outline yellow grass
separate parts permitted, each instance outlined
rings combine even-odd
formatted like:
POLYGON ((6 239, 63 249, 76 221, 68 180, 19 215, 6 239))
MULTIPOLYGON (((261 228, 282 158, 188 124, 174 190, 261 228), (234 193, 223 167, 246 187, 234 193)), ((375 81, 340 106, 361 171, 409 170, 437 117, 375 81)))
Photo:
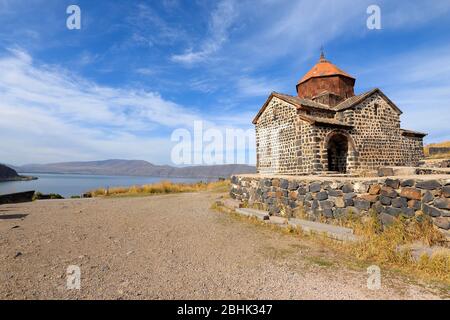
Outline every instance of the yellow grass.
POLYGON ((169 181, 164 181, 157 183, 138 186, 124 187, 116 187, 107 189, 101 188, 89 192, 92 197, 119 196, 134 196, 143 195, 166 194, 174 193, 193 192, 208 191, 223 192, 229 190, 229 180, 221 180, 213 182, 204 183, 206 182, 190 183, 173 183, 169 181))
POLYGON ((424 146, 424 153, 425 157, 432 159, 448 158, 450 157, 450 153, 441 154, 432 156, 430 158, 429 152, 429 148, 432 147, 450 147, 450 141, 445 141, 447 142, 435 143, 434 143, 427 145, 424 146))
MULTIPOLYGON (((338 222, 339 225, 352 228, 363 241, 342 243, 319 235, 309 234, 310 238, 339 252, 343 252, 352 262, 375 264, 388 269, 401 271, 405 273, 427 281, 437 281, 445 286, 450 287, 450 249, 444 248, 429 256, 423 255, 416 261, 411 254, 410 246, 415 243, 423 243, 424 247, 438 245, 445 246, 445 240, 442 234, 436 229, 428 216, 422 214, 413 219, 405 219, 400 217, 390 226, 384 228, 381 224, 374 211, 371 216, 362 218, 351 214, 338 222)), ((307 219, 307 216, 301 208, 292 212, 292 216, 307 219)), ((290 234, 305 236, 303 232, 288 230, 290 234)), ((220 210, 221 206, 216 208, 220 210)))

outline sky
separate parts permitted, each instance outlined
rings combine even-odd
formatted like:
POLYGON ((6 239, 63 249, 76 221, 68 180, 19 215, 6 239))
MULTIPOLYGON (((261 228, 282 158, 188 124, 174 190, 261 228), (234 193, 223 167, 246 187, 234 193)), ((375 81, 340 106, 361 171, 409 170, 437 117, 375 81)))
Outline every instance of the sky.
MULTIPOLYGON (((202 121, 204 128, 253 130, 252 120, 272 90, 294 95, 296 82, 318 61, 322 45, 328 59, 356 78, 356 94, 378 87, 403 110, 401 127, 429 133, 426 143, 450 140, 450 1, 300 0, 162 0, 158 1, 60 0, 0 0, 0 162, 16 165, 35 163, 113 159, 142 159, 157 164, 174 164, 170 153, 176 143, 170 139, 176 129, 192 130, 195 121, 202 121), (68 5, 77 4, 81 10, 81 29, 69 30, 66 25, 68 5), (367 29, 367 7, 374 4, 381 8, 381 30, 367 29)), ((254 163, 254 145, 239 151, 248 153, 246 162, 254 163)))

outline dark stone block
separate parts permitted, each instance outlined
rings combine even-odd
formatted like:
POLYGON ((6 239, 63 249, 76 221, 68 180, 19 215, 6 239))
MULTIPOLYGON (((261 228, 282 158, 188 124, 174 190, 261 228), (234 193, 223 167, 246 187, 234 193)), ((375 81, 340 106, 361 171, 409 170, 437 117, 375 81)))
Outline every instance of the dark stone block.
POLYGON ((399 195, 398 194, 392 187, 386 186, 382 186, 380 194, 383 196, 389 197, 391 198, 395 198, 399 195))
POLYGON ((354 203, 353 199, 345 199, 344 202, 345 203, 345 207, 349 207, 354 205, 354 203))
POLYGON ((339 197, 343 195, 343 192, 341 190, 337 190, 331 189, 328 191, 328 195, 331 196, 335 197, 339 197))
POLYGON ((328 199, 328 195, 326 191, 321 191, 323 192, 318 192, 316 196, 316 200, 320 200, 319 201, 328 199))
POLYGON ((398 208, 406 208, 408 204, 406 199, 402 197, 398 198, 396 198, 392 199, 391 204, 393 207, 398 208))
POLYGON ((381 203, 380 201, 376 202, 372 207, 375 211, 375 212, 379 213, 383 212, 384 208, 384 207, 381 203))
POLYGON ((345 193, 351 193, 354 191, 354 187, 353 184, 347 183, 348 184, 344 184, 343 188, 342 186, 342 191, 345 193))
POLYGON ((350 200, 356 197, 357 195, 356 193, 350 192, 351 193, 345 193, 343 196, 345 201, 346 200, 350 200))
POLYGON ((290 181, 288 187, 289 190, 292 191, 293 191, 299 188, 299 186, 298 182, 294 181, 290 181))
POLYGON ((441 210, 438 209, 433 207, 426 204, 423 204, 423 209, 422 209, 424 213, 432 217, 437 217, 441 216, 442 213, 441 210))
POLYGON ((401 184, 402 187, 410 187, 414 186, 415 182, 415 180, 413 179, 406 179, 408 180, 404 180, 401 184))
POLYGON ((299 187, 297 190, 298 194, 301 195, 306 195, 307 191, 304 187, 299 187))
POLYGON ((390 207, 386 207, 384 211, 384 213, 389 214, 389 215, 397 217, 398 216, 401 214, 402 214, 402 209, 390 207))
POLYGON ((280 182, 280 188, 284 189, 288 189, 289 183, 289 181, 285 179, 281 179, 280 182))
POLYGON ((432 202, 434 198, 433 194, 430 191, 426 191, 422 198, 422 202, 424 203, 428 203, 432 202))
POLYGON ((449 230, 450 228, 450 219, 448 218, 439 217, 435 219, 434 220, 434 224, 440 228, 445 230, 449 230))
POLYGON ((231 181, 232 184, 238 184, 238 180, 237 176, 232 176, 231 181))
POLYGON ((417 211, 418 210, 420 210, 422 206, 422 202, 420 201, 415 200, 411 200, 409 201, 408 202, 408 207, 409 207, 417 211))
POLYGON ((370 201, 364 200, 365 199, 356 198, 352 201, 354 202, 354 206, 359 209, 364 210, 369 210, 370 208, 370 201))
POLYGON ((421 181, 416 183, 416 187, 422 189, 430 190, 434 190, 439 188, 443 186, 436 180, 428 180, 426 181, 421 181))
POLYGON ((327 218, 333 218, 333 210, 331 209, 323 209, 323 215, 327 218))
POLYGON ((394 189, 398 189, 400 185, 400 181, 397 179, 386 179, 385 184, 385 185, 390 187, 394 189))
POLYGON ((390 205, 391 203, 391 198, 382 195, 381 197, 380 195, 380 201, 382 205, 390 205))
POLYGON ((441 209, 445 209, 450 210, 450 199, 444 198, 435 198, 433 202, 433 205, 438 208, 441 209))
POLYGON ((309 191, 312 192, 319 192, 321 189, 321 183, 313 183, 309 185, 309 191))
POLYGON ((415 215, 415 210, 411 208, 403 208, 402 211, 403 209, 403 214, 408 217, 414 217, 415 215))
POLYGON ((305 196, 305 201, 309 201, 313 200, 313 197, 311 193, 307 193, 305 196))
POLYGON ((447 198, 450 198, 450 186, 446 186, 444 187, 443 187, 442 191, 442 195, 447 198))
POLYGON ((395 218, 393 216, 383 212, 379 214, 379 218, 383 226, 389 226, 393 224, 395 220, 395 218))
POLYGON ((272 185, 271 180, 269 179, 264 179, 263 181, 263 185, 267 187, 273 186, 272 185))
POLYGON ((322 200, 324 201, 320 201, 320 207, 323 209, 332 209, 334 207, 334 203, 332 201, 328 200, 322 200))
POLYGON ((319 201, 315 200, 313 200, 311 205, 311 209, 314 210, 318 209, 319 207, 319 201))

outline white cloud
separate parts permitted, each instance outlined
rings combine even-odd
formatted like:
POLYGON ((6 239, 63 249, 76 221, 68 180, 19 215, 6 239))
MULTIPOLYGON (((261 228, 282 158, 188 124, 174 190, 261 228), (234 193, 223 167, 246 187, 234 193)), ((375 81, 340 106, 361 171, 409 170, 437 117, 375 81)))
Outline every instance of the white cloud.
POLYGON ((26 52, 12 49, 11 54, 0 58, 0 115, 0 145, 2 161, 13 163, 21 162, 58 161, 80 159, 92 159, 117 157, 146 159, 159 162, 168 162, 169 139, 164 137, 163 133, 177 127, 191 127, 194 120, 202 119, 199 115, 188 109, 170 101, 164 100, 158 93, 132 89, 119 89, 101 86, 78 77, 65 70, 52 66, 38 66, 26 52))
POLYGON ((228 40, 229 34, 229 30, 235 21, 237 17, 236 4, 234 0, 222 0, 211 14, 209 22, 209 28, 208 37, 204 39, 199 49, 195 51, 192 47, 188 49, 182 54, 176 54, 171 57, 172 61, 187 64, 194 64, 206 60, 213 54, 220 50, 223 44, 228 40))

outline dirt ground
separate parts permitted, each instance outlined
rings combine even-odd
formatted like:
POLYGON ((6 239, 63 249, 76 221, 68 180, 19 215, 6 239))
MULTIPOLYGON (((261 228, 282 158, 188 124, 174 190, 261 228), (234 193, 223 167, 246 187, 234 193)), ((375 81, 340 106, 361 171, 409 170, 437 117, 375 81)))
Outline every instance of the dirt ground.
POLYGON ((413 283, 402 276, 382 270, 382 286, 380 290, 367 290, 367 266, 353 267, 340 262, 340 257, 315 242, 265 228, 210 209, 211 204, 218 195, 210 193, 196 193, 146 197, 39 201, 31 203, 0 206, 0 299, 437 299, 442 298, 442 291, 413 283), (67 268, 71 265, 80 266, 81 286, 79 290, 67 288, 67 268))

